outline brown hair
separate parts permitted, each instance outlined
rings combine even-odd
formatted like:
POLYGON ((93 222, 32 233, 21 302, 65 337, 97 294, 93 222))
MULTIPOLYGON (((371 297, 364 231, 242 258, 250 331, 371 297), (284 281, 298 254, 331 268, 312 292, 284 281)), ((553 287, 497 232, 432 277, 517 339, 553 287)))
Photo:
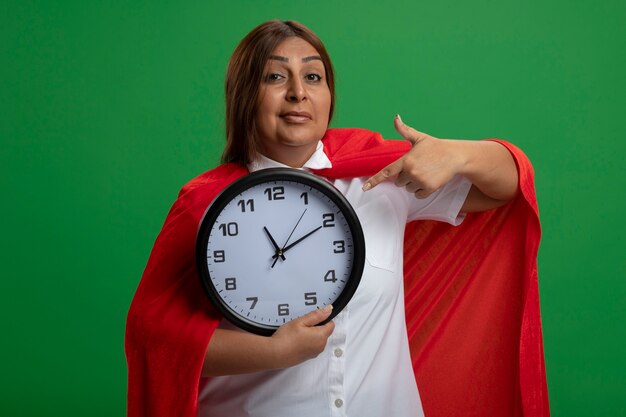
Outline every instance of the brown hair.
POLYGON ((259 92, 266 64, 272 52, 281 42, 290 37, 299 37, 311 44, 319 53, 325 68, 326 81, 331 95, 331 101, 329 115, 329 123, 332 118, 334 107, 334 76, 331 60, 322 42, 317 35, 305 26, 297 22, 289 21, 272 20, 261 24, 248 33, 235 49, 230 59, 228 66, 225 85, 226 105, 226 145, 222 157, 222 162, 236 162, 247 165, 257 154, 255 119, 258 107, 259 92))

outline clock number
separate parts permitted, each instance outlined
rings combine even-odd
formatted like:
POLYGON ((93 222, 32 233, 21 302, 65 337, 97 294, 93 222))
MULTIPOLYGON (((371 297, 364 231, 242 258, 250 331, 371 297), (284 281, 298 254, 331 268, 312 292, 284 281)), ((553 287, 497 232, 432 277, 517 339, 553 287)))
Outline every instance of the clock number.
POLYGON ((335 247, 333 251, 335 253, 344 253, 345 251, 345 241, 341 240, 339 241, 333 241, 333 244, 335 247))
POLYGON ((304 204, 307 205, 308 205, 308 194, 307 192, 303 192, 300 196, 300 198, 304 200, 304 204))
POLYGON ((238 225, 236 222, 232 222, 227 224, 226 223, 220 224, 219 228, 222 232, 224 237, 225 236, 236 236, 238 233, 238 225))
POLYGON ((304 293, 305 305, 309 306, 318 304, 317 303, 317 296, 316 292, 307 292, 309 293, 304 293))
POLYGON ((237 205, 240 206, 242 212, 246 212, 246 206, 248 206, 249 210, 252 212, 254 212, 254 201, 253 199, 243 200, 243 199, 238 201, 237 205))
POLYGON ((236 290, 236 278, 232 277, 234 278, 225 278, 225 289, 228 290, 236 290))
POLYGON ((333 227, 335 226, 334 221, 335 220, 334 215, 333 213, 326 213, 322 215, 323 219, 323 227, 333 227))
POLYGON ((213 254, 214 262, 219 263, 224 262, 225 260, 225 254, 224 250, 217 250, 213 252, 213 254))
POLYGON ((268 195, 267 196, 269 201, 274 200, 283 200, 285 199, 284 194, 284 187, 280 186, 276 186, 278 187, 274 187, 266 188, 263 193, 268 195))
POLYGON ((256 305, 258 301, 258 297, 247 297, 246 300, 252 302, 251 307, 250 305, 250 310, 255 308, 256 305))
POLYGON ((337 281, 335 273, 335 270, 329 270, 324 277, 324 281, 327 282, 333 282, 333 283, 337 281))
POLYGON ((278 315, 281 316, 285 316, 289 315, 289 304, 278 304, 278 315))

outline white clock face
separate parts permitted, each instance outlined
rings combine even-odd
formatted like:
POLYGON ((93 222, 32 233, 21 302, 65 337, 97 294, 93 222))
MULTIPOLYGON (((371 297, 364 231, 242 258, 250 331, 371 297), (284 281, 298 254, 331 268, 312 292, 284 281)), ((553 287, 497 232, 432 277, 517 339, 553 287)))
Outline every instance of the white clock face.
MULTIPOLYGON (((356 288, 361 271, 357 271, 358 277, 353 276, 355 261, 355 241, 353 229, 357 229, 357 246, 362 244, 362 233, 351 208, 346 212, 346 202, 330 198, 326 189, 333 187, 315 178, 316 183, 305 184, 296 176, 287 178, 283 175, 251 186, 226 198, 227 203, 207 214, 211 221, 205 228, 206 249, 204 256, 212 293, 229 318, 260 328, 275 330, 278 326, 328 304, 335 304, 348 285, 352 294, 356 288)), ((298 171, 298 176, 313 177, 298 171)))

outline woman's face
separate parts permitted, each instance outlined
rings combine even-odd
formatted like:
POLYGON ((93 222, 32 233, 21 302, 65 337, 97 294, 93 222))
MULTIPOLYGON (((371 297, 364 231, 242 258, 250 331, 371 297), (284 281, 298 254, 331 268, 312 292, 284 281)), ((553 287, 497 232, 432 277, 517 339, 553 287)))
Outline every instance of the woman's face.
POLYGON ((293 167, 301 167, 315 151, 317 143, 323 136, 328 126, 331 101, 331 95, 325 77, 325 67, 316 49, 302 38, 289 37, 276 47, 266 65, 259 93, 259 103, 256 119, 259 146, 261 153, 270 158, 293 167))

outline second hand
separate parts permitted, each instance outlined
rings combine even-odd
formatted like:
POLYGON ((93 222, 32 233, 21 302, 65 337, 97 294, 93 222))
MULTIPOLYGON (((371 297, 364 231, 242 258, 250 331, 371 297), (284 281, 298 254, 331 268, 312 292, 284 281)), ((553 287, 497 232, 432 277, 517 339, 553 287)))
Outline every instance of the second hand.
POLYGON ((307 210, 308 209, 305 209, 294 227, 291 232, 285 243, 282 247, 283 251, 287 244, 288 244, 291 237, 295 231, 298 225, 302 219, 307 210))
MULTIPOLYGON (((282 247, 277 253, 280 253, 282 256, 282 253, 289 242, 290 239, 307 210, 306 207, 305 209, 292 230, 285 243, 282 247)), ((278 256, 272 258, 274 259, 274 260, 271 267, 273 268, 278 260, 278 256)))

